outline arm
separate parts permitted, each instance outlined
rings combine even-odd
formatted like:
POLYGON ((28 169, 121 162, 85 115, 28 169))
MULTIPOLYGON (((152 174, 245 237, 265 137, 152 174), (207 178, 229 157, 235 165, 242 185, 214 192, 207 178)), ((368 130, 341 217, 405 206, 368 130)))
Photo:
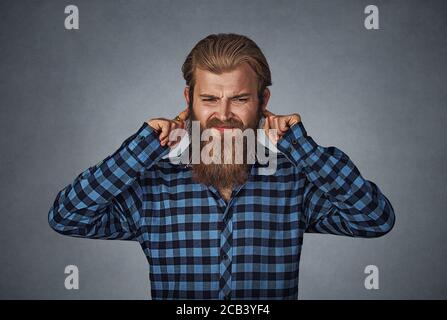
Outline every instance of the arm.
POLYGON ((303 209, 307 223, 307 232, 325 233, 358 237, 378 237, 387 233, 393 228, 395 221, 394 211, 390 202, 381 192, 377 185, 363 178, 357 168, 345 153, 335 147, 324 147, 317 145, 307 133, 301 121, 291 127, 278 142, 278 147, 287 157, 304 171, 308 182, 305 187, 303 209))
POLYGON ((138 223, 142 206, 142 192, 138 179, 141 173, 149 168, 162 157, 169 148, 161 146, 156 132, 145 122, 136 133, 124 141, 117 151, 100 162, 79 174, 74 181, 59 192, 48 214, 48 220, 52 229, 62 234, 77 237, 107 239, 136 240, 138 223))

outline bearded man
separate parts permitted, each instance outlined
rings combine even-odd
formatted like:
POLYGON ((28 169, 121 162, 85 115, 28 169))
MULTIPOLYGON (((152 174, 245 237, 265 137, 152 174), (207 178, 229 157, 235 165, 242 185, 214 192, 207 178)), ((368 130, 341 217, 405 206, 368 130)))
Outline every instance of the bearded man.
POLYGON ((392 229, 395 219, 392 205, 374 182, 365 179, 347 155, 337 147, 321 147, 307 134, 299 114, 277 115, 266 108, 270 97, 271 74, 267 60, 255 42, 245 36, 236 34, 213 34, 199 41, 186 58, 182 70, 186 85, 184 92, 186 108, 173 119, 153 118, 147 121, 110 156, 79 174, 74 181, 59 192, 48 216, 50 226, 60 234, 89 238, 132 240, 139 242, 149 262, 152 299, 297 299, 300 255, 305 231, 366 238, 383 236, 392 229), (254 140, 243 139, 242 148, 244 154, 242 164, 233 160, 239 153, 233 138, 225 141, 227 132, 251 131, 255 132, 255 142, 262 141, 268 153, 275 155, 275 170, 269 174, 263 174, 264 164, 247 151, 254 140), (213 139, 194 143, 191 128, 195 124, 213 139), (207 147, 219 140, 228 152, 207 147), (187 132, 177 140, 172 133, 177 130, 187 132), (257 129, 264 134, 264 140, 257 129))

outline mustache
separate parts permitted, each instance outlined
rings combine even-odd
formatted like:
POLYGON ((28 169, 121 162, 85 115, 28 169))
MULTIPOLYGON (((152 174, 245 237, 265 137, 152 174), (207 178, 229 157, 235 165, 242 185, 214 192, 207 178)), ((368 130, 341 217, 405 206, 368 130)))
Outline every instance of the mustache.
POLYGON ((227 121, 224 122, 216 118, 214 118, 212 119, 206 123, 206 128, 209 128, 217 126, 221 126, 235 128, 244 129, 244 127, 243 123, 235 119, 231 119, 227 121))

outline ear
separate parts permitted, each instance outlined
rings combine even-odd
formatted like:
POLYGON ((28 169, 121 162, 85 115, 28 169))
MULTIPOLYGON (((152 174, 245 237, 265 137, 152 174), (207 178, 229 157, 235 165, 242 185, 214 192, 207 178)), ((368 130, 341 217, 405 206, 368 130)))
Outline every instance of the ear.
POLYGON ((187 107, 188 106, 189 106, 190 101, 189 96, 189 91, 190 87, 188 86, 186 86, 184 90, 184 95, 187 107))
POLYGON ((266 87, 263 93, 263 103, 261 107, 262 112, 263 111, 266 110, 270 96, 270 90, 267 88, 266 87))

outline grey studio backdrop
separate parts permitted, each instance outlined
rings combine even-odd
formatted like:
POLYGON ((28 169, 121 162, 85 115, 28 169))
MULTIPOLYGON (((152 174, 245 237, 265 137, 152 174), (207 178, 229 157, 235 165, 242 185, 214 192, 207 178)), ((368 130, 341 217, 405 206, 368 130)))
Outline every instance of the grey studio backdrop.
POLYGON ((378 239, 357 239, 328 235, 306 234, 301 259, 299 299, 384 299, 447 298, 446 201, 446 148, 444 127, 446 123, 447 7, 445 1, 121 1, 1 1, 0 5, 1 199, 1 250, 0 297, 32 299, 150 299, 150 290, 147 261, 137 242, 80 239, 62 236, 51 230, 47 221, 48 211, 58 192, 83 171, 113 152, 148 119, 155 117, 174 117, 185 105, 182 93, 184 85, 180 69, 186 55, 197 41, 211 33, 230 32, 245 34, 258 43, 269 61, 273 78, 269 109, 277 114, 300 113, 308 133, 322 146, 336 146, 348 154, 366 178, 375 181, 394 206, 397 220, 392 232, 378 239), (365 30, 363 9, 369 4, 376 4, 380 11, 380 30, 365 30), (64 7, 70 4, 79 6, 80 30, 64 29, 64 7), (372 264, 379 268, 379 290, 365 290, 365 267, 372 264), (79 290, 65 290, 65 266, 79 266, 79 290))

